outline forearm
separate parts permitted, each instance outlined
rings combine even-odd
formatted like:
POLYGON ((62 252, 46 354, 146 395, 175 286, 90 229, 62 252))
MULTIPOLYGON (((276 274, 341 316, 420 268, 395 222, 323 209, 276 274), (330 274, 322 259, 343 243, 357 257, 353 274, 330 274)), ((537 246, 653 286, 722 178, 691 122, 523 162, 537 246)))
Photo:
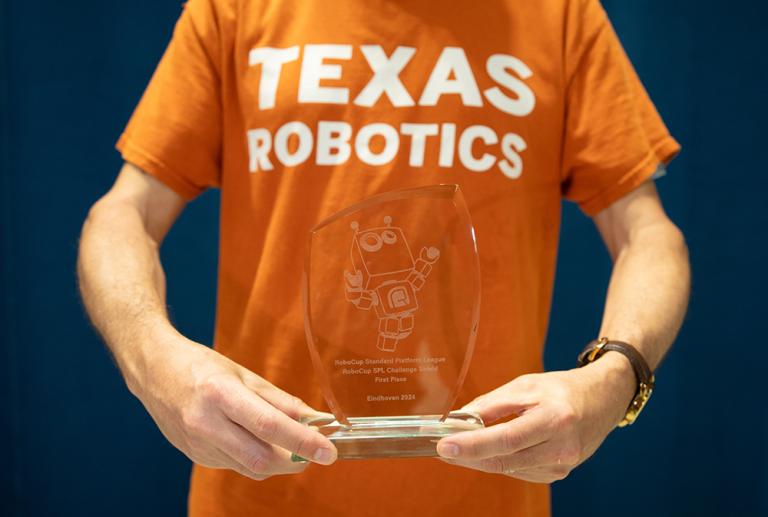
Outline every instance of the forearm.
POLYGON ((603 319, 599 335, 630 343, 638 349, 653 370, 658 366, 679 331, 687 307, 690 285, 690 274, 687 249, 682 234, 670 221, 663 220, 638 227, 632 233, 624 246, 614 252, 614 265, 607 295, 603 319))
POLYGON ((133 391, 146 370, 147 363, 160 342, 174 335, 175 331, 168 320, 165 305, 165 280, 158 253, 158 244, 145 228, 140 207, 127 200, 113 199, 107 196, 93 206, 83 227, 78 259, 78 276, 81 295, 90 318, 116 359, 129 387, 133 391))
MULTIPOLYGON (((605 438, 623 419, 638 386, 631 364, 623 354, 611 351, 581 368, 521 376, 467 404, 462 410, 476 412, 489 424, 511 415, 516 417, 480 430, 459 433, 441 440, 437 448, 442 458, 451 463, 488 472, 500 473, 532 482, 550 482, 561 479, 595 452, 605 438)), ((656 368, 678 332, 688 300, 690 276, 686 246, 682 235, 664 214, 653 185, 649 181, 595 217, 596 224, 614 260, 614 266, 608 291, 603 321, 599 335, 630 343, 645 357, 652 369, 656 368)))
POLYGON ((165 282, 158 251, 159 245, 185 205, 184 199, 153 177, 126 162, 112 190, 91 209, 83 229, 78 258, 78 274, 83 301, 91 319, 111 350, 132 393, 138 397, 169 441, 196 463, 215 468, 229 468, 253 479, 265 479, 271 475, 300 472, 307 465, 291 461, 291 452, 325 465, 336 459, 335 447, 328 439, 298 422, 302 417, 318 413, 298 399, 215 351, 182 337, 169 322, 165 307, 165 282))

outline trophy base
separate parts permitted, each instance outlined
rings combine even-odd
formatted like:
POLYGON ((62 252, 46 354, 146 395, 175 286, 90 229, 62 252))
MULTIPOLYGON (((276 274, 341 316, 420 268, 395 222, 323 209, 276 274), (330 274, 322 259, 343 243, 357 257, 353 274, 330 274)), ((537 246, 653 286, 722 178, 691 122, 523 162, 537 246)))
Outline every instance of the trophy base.
MULTIPOLYGON (((451 412, 444 421, 440 421, 440 415, 420 416, 353 417, 348 419, 351 425, 344 425, 335 420, 327 418, 314 418, 302 419, 302 423, 309 426, 316 427, 318 431, 330 439, 337 449, 339 459, 362 459, 408 457, 437 457, 436 444, 441 438, 460 432, 484 428, 484 423, 478 414, 466 412, 451 412)), ((294 454, 291 460, 299 462, 307 460, 294 454)))

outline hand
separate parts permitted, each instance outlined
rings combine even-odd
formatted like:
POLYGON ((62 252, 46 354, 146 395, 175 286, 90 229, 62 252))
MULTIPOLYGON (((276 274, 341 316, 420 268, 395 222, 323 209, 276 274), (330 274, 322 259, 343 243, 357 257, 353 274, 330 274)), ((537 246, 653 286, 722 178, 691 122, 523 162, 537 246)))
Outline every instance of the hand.
POLYGON ((295 421, 303 415, 328 415, 314 410, 299 399, 277 388, 262 378, 211 349, 176 335, 154 346, 157 355, 143 362, 148 365, 140 377, 142 382, 128 382, 131 389, 141 400, 167 439, 194 462, 211 468, 228 468, 255 480, 262 480, 277 474, 299 473, 306 468, 307 464, 290 461, 292 452, 317 463, 328 465, 335 461, 338 453, 332 443, 319 433, 295 421))
POLYGON ((597 361, 582 368, 564 371, 524 375, 470 402, 461 410, 478 412, 487 424, 511 415, 513 419, 480 430, 463 432, 444 438, 438 442, 437 450, 443 460, 449 463, 491 473, 498 473, 533 482, 548 483, 565 478, 571 471, 594 453, 608 434, 623 417, 636 388, 634 373, 627 359, 620 354, 608 352, 597 361))

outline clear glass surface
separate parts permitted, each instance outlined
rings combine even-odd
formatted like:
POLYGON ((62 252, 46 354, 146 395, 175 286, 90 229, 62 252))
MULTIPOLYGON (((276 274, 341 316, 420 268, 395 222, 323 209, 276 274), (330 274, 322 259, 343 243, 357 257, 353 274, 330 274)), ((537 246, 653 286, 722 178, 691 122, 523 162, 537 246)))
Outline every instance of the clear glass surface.
POLYGON ((483 425, 478 415, 449 414, 465 377, 473 351, 479 315, 480 288, 479 267, 474 232, 464 199, 458 185, 439 185, 384 193, 338 212, 312 229, 305 269, 303 294, 307 339, 317 379, 336 421, 309 422, 336 443, 342 458, 434 455, 434 444, 441 436, 483 425))

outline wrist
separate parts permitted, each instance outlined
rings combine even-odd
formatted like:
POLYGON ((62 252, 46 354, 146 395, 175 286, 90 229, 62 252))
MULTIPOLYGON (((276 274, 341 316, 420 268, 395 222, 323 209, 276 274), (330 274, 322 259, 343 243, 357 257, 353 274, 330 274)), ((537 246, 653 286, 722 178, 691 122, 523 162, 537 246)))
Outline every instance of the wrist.
POLYGON ((128 388, 131 393, 140 399, 154 376, 157 369, 165 367, 179 345, 183 345, 186 340, 170 323, 167 319, 159 318, 155 321, 145 321, 132 332, 127 332, 117 343, 111 343, 111 349, 128 388))
POLYGON ((611 409, 612 416, 617 423, 623 418, 637 390, 637 379, 629 359, 621 353, 613 351, 607 351, 597 360, 580 369, 591 373, 595 385, 595 391, 604 395, 606 403, 611 409))

